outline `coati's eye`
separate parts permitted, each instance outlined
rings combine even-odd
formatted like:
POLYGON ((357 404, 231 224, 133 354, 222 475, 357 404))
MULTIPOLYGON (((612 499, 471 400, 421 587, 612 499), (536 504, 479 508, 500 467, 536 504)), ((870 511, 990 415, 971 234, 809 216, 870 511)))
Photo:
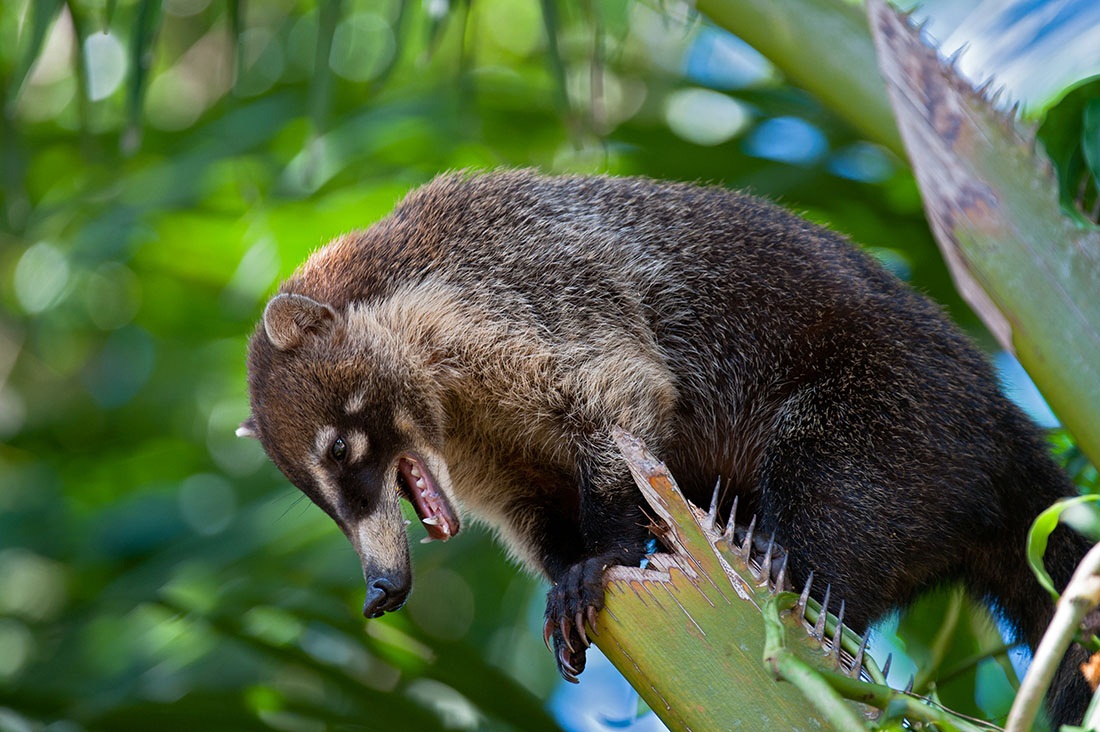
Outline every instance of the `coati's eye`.
POLYGON ((333 443, 330 449, 330 455, 334 461, 341 462, 347 457, 347 446, 343 438, 338 437, 333 443))

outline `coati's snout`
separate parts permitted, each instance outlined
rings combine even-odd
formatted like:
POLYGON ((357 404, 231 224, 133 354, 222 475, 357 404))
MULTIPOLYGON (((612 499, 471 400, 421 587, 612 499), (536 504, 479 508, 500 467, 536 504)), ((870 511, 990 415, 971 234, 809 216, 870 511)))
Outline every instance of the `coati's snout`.
POLYGON ((420 541, 447 540, 459 532, 460 522, 451 502, 441 488, 438 475, 449 484, 449 476, 441 457, 432 450, 408 450, 401 453, 385 473, 381 498, 369 513, 354 521, 352 525, 336 516, 337 522, 348 536, 361 559, 366 590, 363 613, 366 618, 376 618, 403 605, 411 588, 412 581, 405 527, 409 522, 404 520, 400 510, 399 499, 403 498, 411 504, 427 531, 427 536, 420 541))
POLYGON ((384 613, 401 609, 408 595, 410 588, 410 583, 399 584, 400 579, 396 580, 387 576, 367 579, 367 592, 363 607, 363 616, 370 619, 381 617, 384 613))

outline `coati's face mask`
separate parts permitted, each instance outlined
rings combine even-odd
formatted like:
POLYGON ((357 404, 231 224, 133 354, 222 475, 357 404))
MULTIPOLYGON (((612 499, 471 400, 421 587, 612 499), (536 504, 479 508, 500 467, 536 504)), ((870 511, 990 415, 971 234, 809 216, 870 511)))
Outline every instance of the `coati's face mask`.
POLYGON ((401 497, 410 502, 428 534, 422 541, 446 540, 458 533, 460 523, 452 496, 450 477, 442 453, 442 410, 434 389, 390 335, 365 311, 353 308, 344 315, 305 296, 282 294, 272 299, 264 313, 263 326, 254 337, 268 342, 252 344, 249 363, 253 414, 241 425, 237 435, 257 437, 285 475, 334 519, 347 536, 361 558, 367 589, 364 614, 373 618, 402 606, 411 587, 411 569, 401 497))

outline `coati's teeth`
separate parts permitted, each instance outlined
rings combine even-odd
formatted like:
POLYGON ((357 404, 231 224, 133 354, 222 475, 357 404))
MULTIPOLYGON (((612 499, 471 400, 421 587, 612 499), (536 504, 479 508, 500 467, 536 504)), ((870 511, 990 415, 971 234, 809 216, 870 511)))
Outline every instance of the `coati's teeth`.
POLYGON ((441 516, 435 515, 428 518, 423 519, 422 522, 427 525, 438 526, 443 522, 441 516))
POLYGON ((415 478, 420 478, 422 475, 418 467, 415 463, 412 463, 409 470, 410 474, 415 478))
POLYGON ((423 490, 425 486, 425 485, 424 481, 422 477, 418 477, 415 483, 416 488, 423 490))
POLYGON ((405 519, 403 522, 404 526, 407 527, 412 524, 411 520, 405 519))
POLYGON ((430 543, 435 540, 430 536, 426 536, 420 540, 420 544, 424 544, 430 543))

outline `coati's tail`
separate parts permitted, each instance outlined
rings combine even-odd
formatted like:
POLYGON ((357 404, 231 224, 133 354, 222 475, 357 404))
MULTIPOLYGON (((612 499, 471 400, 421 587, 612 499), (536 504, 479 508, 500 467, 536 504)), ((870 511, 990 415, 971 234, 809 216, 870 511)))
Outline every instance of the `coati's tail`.
POLYGON ((1073 644, 1067 653, 1055 676, 1051 687, 1047 695, 1047 701, 1052 730, 1058 730, 1064 724, 1072 725, 1080 722, 1089 704, 1092 693, 1081 671, 1081 665, 1088 661, 1089 655, 1086 649, 1077 644, 1073 644))
MULTIPOLYGON (((1088 660, 1088 651, 1075 642, 1067 652, 1046 695, 1052 730, 1058 730, 1062 724, 1078 724, 1093 695, 1079 667, 1088 660)), ((1059 526, 1050 538, 1045 558, 1045 564, 1058 589, 1064 589, 1077 564, 1089 547, 1088 542, 1074 531, 1064 526, 1059 526)), ((1029 641, 1034 649, 1053 614, 1050 609, 1034 627, 1025 628, 1029 641)))
MULTIPOLYGON (((1033 649, 1037 647, 1053 616, 1055 606, 1030 569, 1026 556, 1026 540, 1031 524, 1039 513, 1060 498, 1077 493, 1073 484, 1047 454, 1041 440, 1037 439, 1015 455, 1013 475, 1005 476, 1010 488, 1003 493, 1006 524, 1013 535, 997 542, 979 562, 983 567, 977 571, 984 576, 973 584, 996 601, 1033 649)), ((1073 644, 1064 659, 1047 694, 1048 709, 1054 731, 1064 724, 1074 724, 1080 721, 1091 697, 1091 692, 1078 667, 1088 659, 1087 651, 1077 644, 1073 644)), ((1064 589, 1076 567, 1090 547, 1089 541, 1068 527, 1060 526, 1050 535, 1044 563, 1058 590, 1064 589)))

